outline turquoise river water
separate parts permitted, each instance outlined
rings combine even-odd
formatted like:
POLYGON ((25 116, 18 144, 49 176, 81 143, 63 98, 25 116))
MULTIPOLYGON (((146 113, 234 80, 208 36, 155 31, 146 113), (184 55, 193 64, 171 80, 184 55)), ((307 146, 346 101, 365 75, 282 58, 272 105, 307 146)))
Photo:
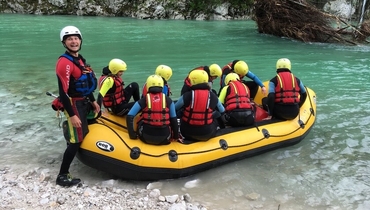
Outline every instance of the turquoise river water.
MULTIPOLYGON (((39 167, 49 168, 56 173, 59 169, 61 159, 65 144, 55 113, 50 107, 51 98, 45 95, 46 91, 57 92, 55 69, 56 60, 64 51, 59 39, 59 32, 65 25, 76 25, 83 33, 83 44, 81 53, 98 73, 113 58, 121 58, 127 63, 128 69, 124 75, 124 81, 128 82, 135 81, 142 85, 148 75, 153 74, 157 65, 164 64, 171 66, 174 72, 170 82, 174 100, 178 97, 186 74, 192 67, 217 63, 221 66, 235 59, 241 59, 247 62, 251 71, 263 80, 268 80, 275 75, 275 65, 277 58, 286 57, 292 60, 292 72, 301 79, 305 85, 313 89, 317 95, 317 121, 310 133, 299 144, 235 162, 188 177, 176 180, 163 180, 162 194, 178 194, 189 193, 195 200, 205 204, 210 209, 244 209, 262 205, 264 209, 297 209, 311 210, 318 209, 331 209, 361 210, 370 209, 370 119, 369 112, 370 46, 343 46, 331 44, 304 43, 257 33, 255 21, 194 21, 172 20, 141 20, 125 18, 104 17, 40 16, 12 14, 0 14, 0 108, 0 152, 3 156, 0 160, 0 168, 11 167, 16 171, 39 167), (255 201, 247 200, 245 194, 256 193, 261 196, 255 201), (190 181, 198 184, 192 188, 184 188, 184 184, 190 181)), ((71 167, 71 172, 85 181, 94 183, 113 178, 106 174, 95 170, 84 165, 75 159, 71 167)), ((123 188, 127 186, 144 187, 149 183, 117 180, 117 185, 123 188)))

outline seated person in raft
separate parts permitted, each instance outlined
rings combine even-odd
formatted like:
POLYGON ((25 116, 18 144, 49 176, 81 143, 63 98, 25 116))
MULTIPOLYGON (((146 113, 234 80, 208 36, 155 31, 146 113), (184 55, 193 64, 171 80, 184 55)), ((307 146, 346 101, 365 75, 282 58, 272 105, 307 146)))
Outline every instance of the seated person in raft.
POLYGON ((250 98, 250 91, 248 87, 241 81, 238 74, 234 73, 229 73, 225 79, 225 85, 222 89, 219 96, 219 100, 224 104, 226 110, 228 125, 235 127, 244 126, 249 126, 255 124, 255 117, 254 115, 255 111, 255 107, 250 98))
POLYGON ((181 133, 186 140, 195 141, 207 141, 211 138, 216 136, 216 132, 219 127, 224 129, 224 125, 221 119, 225 109, 215 93, 211 91, 208 82, 208 73, 202 70, 193 70, 189 75, 191 86, 191 90, 184 93, 178 100, 175 105, 177 113, 181 113, 180 119, 180 127, 181 133))
POLYGON ((122 76, 127 69, 126 63, 120 59, 112 59, 109 63, 107 67, 103 68, 102 75, 99 79, 99 88, 98 101, 97 99, 99 105, 103 104, 106 109, 114 114, 119 116, 123 116, 127 114, 129 110, 134 104, 134 102, 129 102, 132 96, 135 102, 140 99, 139 89, 139 85, 135 82, 130 83, 126 88, 123 82, 122 76))
POLYGON ((182 141, 182 137, 179 134, 178 124, 176 115, 175 106, 170 97, 163 93, 164 82, 162 77, 158 75, 151 75, 146 79, 147 95, 136 102, 127 115, 126 120, 129 135, 130 139, 136 139, 137 137, 144 142, 148 144, 159 145, 165 145, 170 144, 172 139, 175 141, 182 141), (137 124, 137 131, 134 130, 134 118, 140 111, 141 113, 140 118, 137 124))

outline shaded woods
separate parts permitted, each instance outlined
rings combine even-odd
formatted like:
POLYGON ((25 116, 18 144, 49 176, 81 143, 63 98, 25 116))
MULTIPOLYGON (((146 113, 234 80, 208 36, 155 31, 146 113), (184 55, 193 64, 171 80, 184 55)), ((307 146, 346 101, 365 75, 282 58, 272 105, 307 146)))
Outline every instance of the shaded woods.
POLYGON ((363 22, 359 28, 334 15, 329 14, 317 9, 316 7, 308 3, 304 0, 256 0, 254 6, 255 7, 254 18, 258 26, 259 33, 269 34, 281 37, 286 37, 305 42, 341 43, 355 45, 362 43, 369 43, 366 39, 370 34, 370 25, 368 21, 363 22))

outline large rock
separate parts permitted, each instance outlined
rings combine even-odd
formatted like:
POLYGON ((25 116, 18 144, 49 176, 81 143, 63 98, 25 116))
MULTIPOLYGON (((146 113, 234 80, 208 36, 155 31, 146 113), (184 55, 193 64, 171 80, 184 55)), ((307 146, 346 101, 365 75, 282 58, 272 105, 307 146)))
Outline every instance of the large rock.
POLYGON ((351 17, 355 12, 355 8, 351 3, 346 1, 347 0, 337 0, 333 1, 330 1, 325 4, 323 10, 327 12, 338 16, 342 18, 350 19, 351 17))

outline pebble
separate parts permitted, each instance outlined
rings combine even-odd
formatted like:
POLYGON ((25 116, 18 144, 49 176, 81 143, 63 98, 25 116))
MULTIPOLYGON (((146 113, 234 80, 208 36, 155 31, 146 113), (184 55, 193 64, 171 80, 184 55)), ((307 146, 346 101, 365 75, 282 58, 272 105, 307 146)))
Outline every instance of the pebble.
POLYGON ((189 181, 186 183, 185 183, 184 187, 189 189, 190 188, 194 188, 198 186, 200 182, 201 181, 197 179, 195 180, 189 181))
POLYGON ((247 194, 246 197, 248 200, 254 201, 259 199, 260 195, 261 194, 253 193, 249 193, 251 194, 247 194))

